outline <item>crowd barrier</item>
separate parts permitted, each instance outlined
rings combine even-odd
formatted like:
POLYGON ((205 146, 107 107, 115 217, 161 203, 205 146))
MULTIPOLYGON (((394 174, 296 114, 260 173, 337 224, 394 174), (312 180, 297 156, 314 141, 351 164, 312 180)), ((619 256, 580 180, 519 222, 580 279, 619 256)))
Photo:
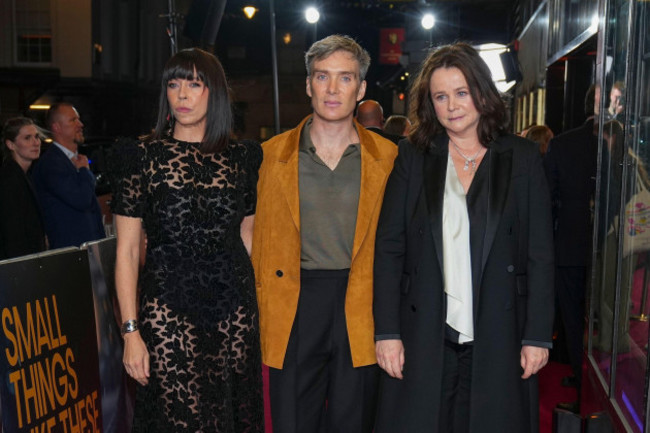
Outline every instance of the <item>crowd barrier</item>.
POLYGON ((114 285, 114 274, 116 239, 112 237, 86 244, 79 248, 66 248, 4 261, 0 261, 0 344, 0 391, 3 432, 91 432, 130 433, 133 405, 133 384, 127 377, 122 366, 122 341, 115 313, 118 309, 114 285))

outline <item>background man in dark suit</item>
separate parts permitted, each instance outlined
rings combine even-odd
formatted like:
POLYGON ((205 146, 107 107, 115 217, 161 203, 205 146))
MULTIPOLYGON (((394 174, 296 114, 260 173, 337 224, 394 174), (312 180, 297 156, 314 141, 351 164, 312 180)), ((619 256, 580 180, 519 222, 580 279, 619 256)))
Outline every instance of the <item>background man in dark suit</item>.
POLYGON ((42 156, 36 165, 32 174, 34 183, 43 212, 46 231, 51 248, 59 248, 69 246, 78 246, 85 242, 105 238, 100 207, 95 194, 95 177, 90 170, 87 157, 78 153, 78 146, 84 142, 83 125, 77 111, 70 103, 60 102, 52 105, 47 115, 47 126, 50 130, 54 141, 48 150, 42 156))
POLYGON ((376 100, 365 100, 358 103, 357 110, 356 120, 367 129, 380 135, 396 143, 402 138, 399 136, 387 133, 383 129, 384 121, 383 110, 382 106, 376 100))
MULTIPOLYGON (((588 90, 585 100, 585 113, 588 117, 583 125, 559 135, 551 140, 544 162, 553 205, 556 277, 555 282, 561 316, 565 331, 568 353, 574 376, 563 379, 563 385, 576 386, 579 392, 581 382, 584 324, 584 305, 587 271, 591 258, 592 214, 596 179, 598 146, 597 131, 594 127, 595 87, 593 86, 588 90)), ((580 408, 577 402, 567 408, 576 411, 580 408)))

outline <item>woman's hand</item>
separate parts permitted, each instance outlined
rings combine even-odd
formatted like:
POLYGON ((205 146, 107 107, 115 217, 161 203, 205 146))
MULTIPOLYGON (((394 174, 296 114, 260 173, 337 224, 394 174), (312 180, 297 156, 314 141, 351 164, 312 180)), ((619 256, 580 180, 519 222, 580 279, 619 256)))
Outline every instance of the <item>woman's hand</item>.
POLYGON ((130 333, 124 334, 124 346, 123 363, 128 374, 139 383, 142 385, 147 385, 150 373, 149 358, 149 354, 145 344, 138 330, 130 333))
POLYGON ((521 357, 520 362, 524 372, 521 377, 524 379, 528 379, 531 375, 536 374, 545 366, 548 361, 549 354, 549 350, 546 348, 527 345, 523 345, 521 352, 521 357))
POLYGON ((398 339, 391 339, 387 340, 380 340, 376 342, 376 355, 379 366, 388 373, 392 378, 403 379, 402 371, 404 364, 404 349, 402 341, 398 339))

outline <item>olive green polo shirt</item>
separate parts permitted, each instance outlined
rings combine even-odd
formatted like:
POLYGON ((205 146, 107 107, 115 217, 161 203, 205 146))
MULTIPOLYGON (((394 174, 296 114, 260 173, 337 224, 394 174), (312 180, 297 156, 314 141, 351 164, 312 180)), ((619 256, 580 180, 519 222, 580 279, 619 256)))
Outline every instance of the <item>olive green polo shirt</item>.
POLYGON ((301 269, 335 270, 350 268, 360 191, 361 173, 361 155, 359 143, 350 144, 343 154, 337 166, 332 171, 318 156, 310 136, 311 120, 309 120, 302 129, 299 150, 299 186, 301 250, 301 269))

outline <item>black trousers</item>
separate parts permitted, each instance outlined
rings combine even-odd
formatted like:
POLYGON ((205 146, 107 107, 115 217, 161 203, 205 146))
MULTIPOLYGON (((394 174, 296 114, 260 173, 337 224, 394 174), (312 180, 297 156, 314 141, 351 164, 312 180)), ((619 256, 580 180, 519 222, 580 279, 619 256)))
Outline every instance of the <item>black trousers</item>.
POLYGON ((345 300, 349 270, 333 271, 301 270, 301 289, 297 312, 292 329, 282 369, 269 368, 269 382, 273 433, 371 433, 374 425, 378 380, 378 369, 376 365, 354 368, 352 363, 345 317, 345 300))
POLYGON ((461 345, 445 339, 444 355, 442 393, 440 419, 440 433, 469 433, 470 403, 472 372, 473 345, 461 345))
POLYGON ((582 373, 582 366, 585 313, 585 305, 586 267, 578 267, 556 266, 556 289, 561 316, 564 327, 568 353, 571 366, 574 374, 578 382, 578 389, 580 388, 582 373))

